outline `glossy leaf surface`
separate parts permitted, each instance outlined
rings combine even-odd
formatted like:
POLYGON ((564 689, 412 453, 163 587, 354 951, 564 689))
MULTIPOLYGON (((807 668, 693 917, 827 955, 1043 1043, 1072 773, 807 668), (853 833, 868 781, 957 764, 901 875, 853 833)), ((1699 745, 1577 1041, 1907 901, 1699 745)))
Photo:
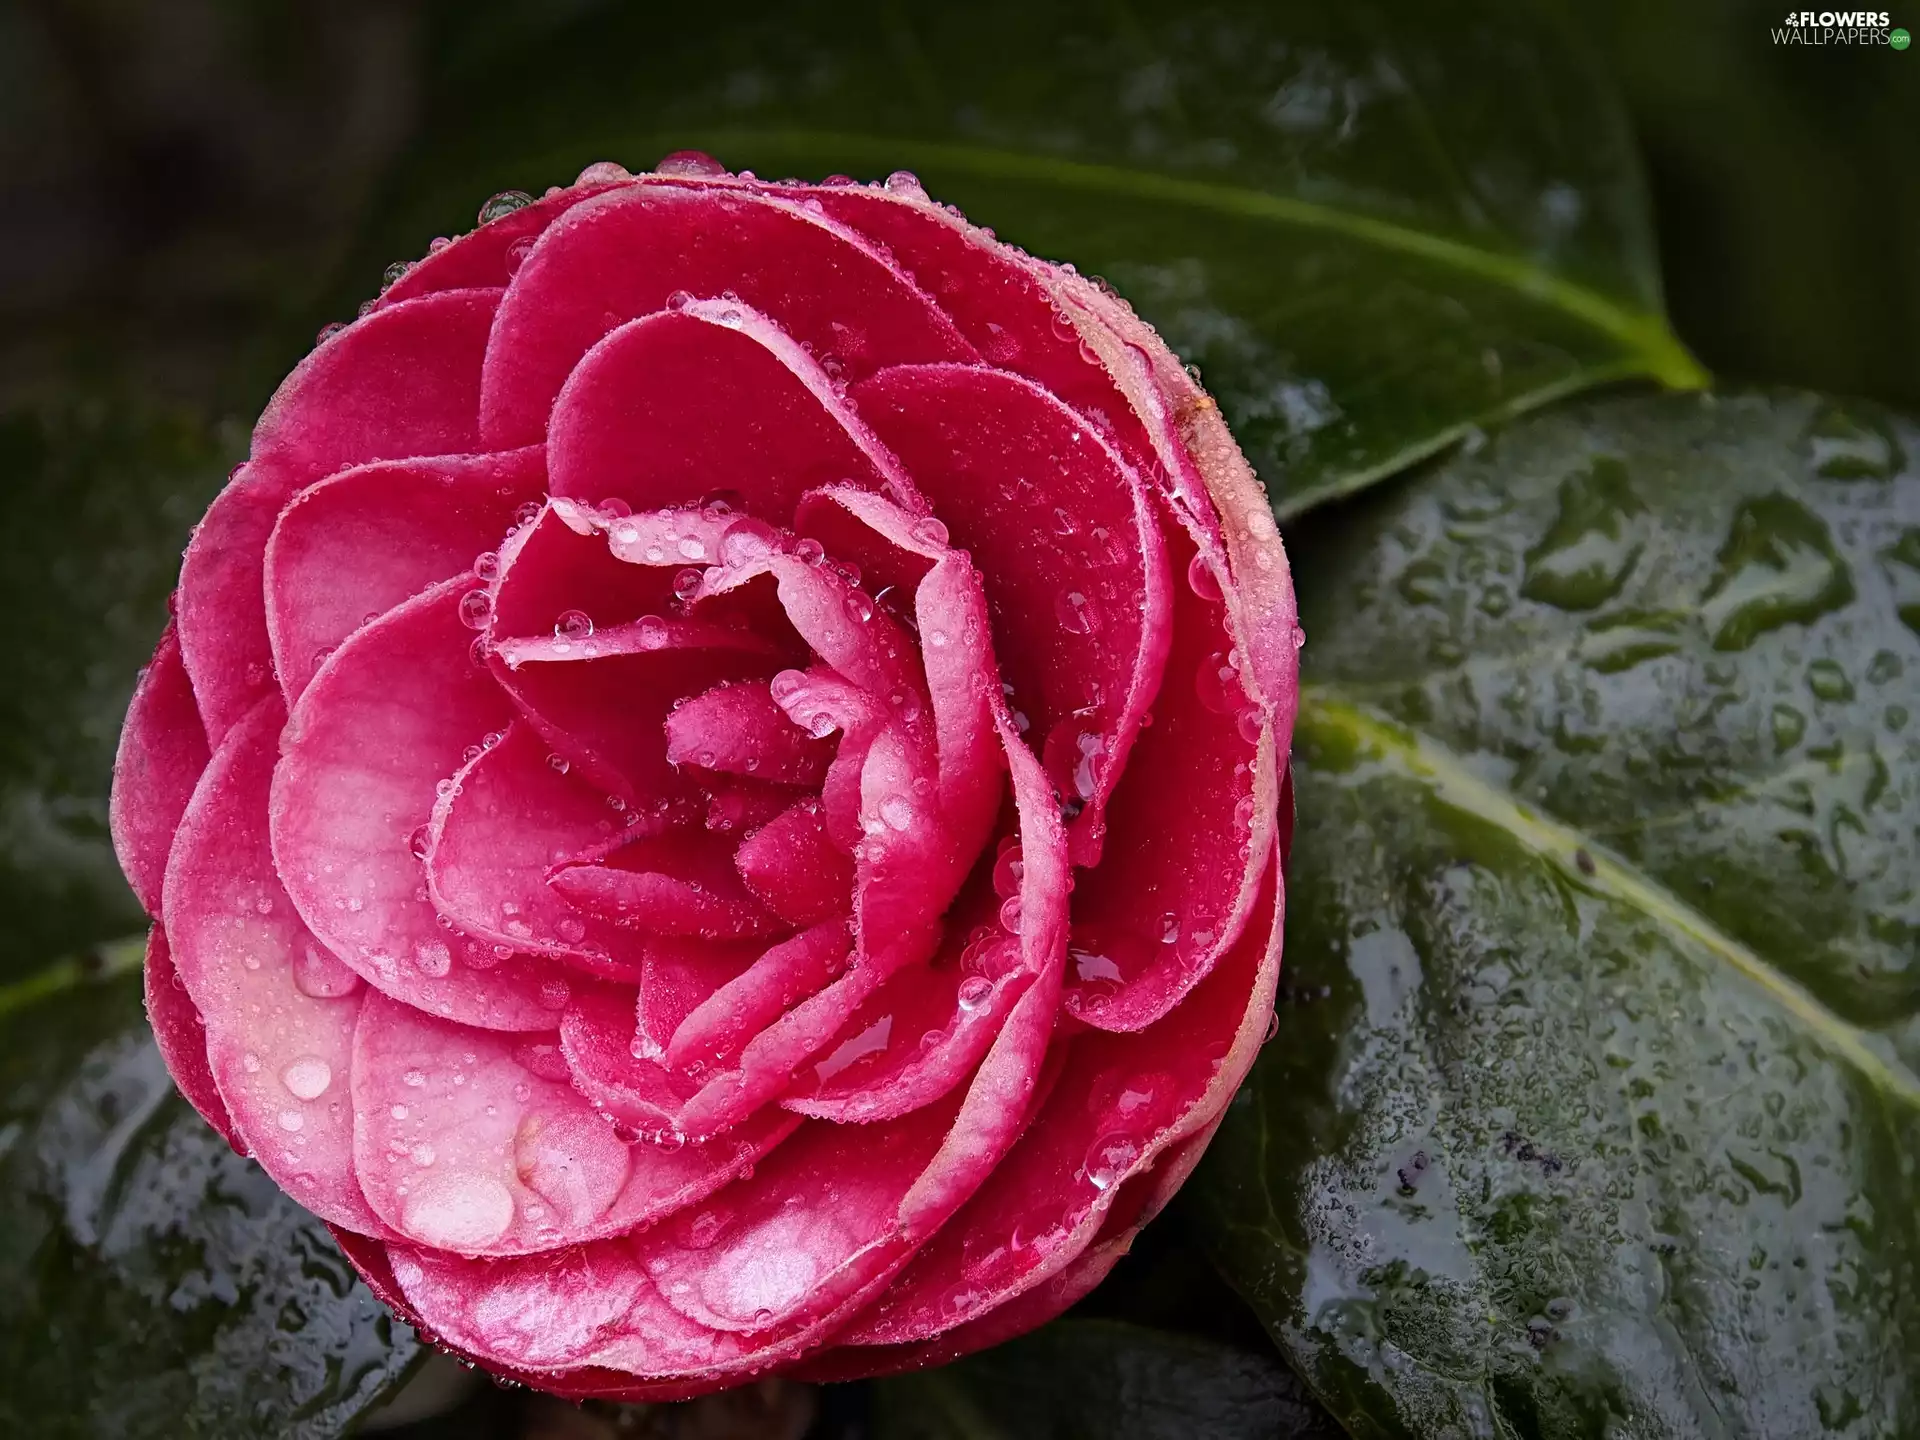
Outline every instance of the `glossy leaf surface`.
POLYGON ((333 1436, 409 1367, 420 1345, 362 1286, 322 1225, 287 1199, 257 1166, 233 1153, 176 1093, 147 1027, 135 974, 88 979, 70 965, 0 993, 0 1372, 0 1433, 54 1437, 210 1435, 302 1440, 333 1436))
POLYGON ((1279 1028, 1193 1186, 1216 1259, 1335 1414, 1357 1435, 1892 1435, 1913 1429, 1920 1234, 1912 1199, 1920 1124, 1920 881, 1911 858, 1920 810, 1920 490, 1914 426, 1879 411, 1793 395, 1631 399, 1574 407, 1519 425, 1482 450, 1297 533, 1309 665, 1294 761, 1298 806, 1279 1028))
POLYGON ((1701 373, 1665 326, 1632 139, 1608 87, 1552 13, 1536 5, 1275 6, 1247 0, 1158 8, 1007 1, 990 5, 756 4, 675 27, 642 10, 595 9, 564 22, 540 6, 476 32, 457 56, 461 98, 440 114, 403 187, 411 198, 373 238, 395 254, 416 252, 432 225, 461 225, 483 187, 545 187, 602 158, 645 169, 667 152, 696 146, 765 177, 916 172, 932 193, 1029 250, 1108 277, 1204 376, 1283 514, 1363 485, 1488 423, 1599 381, 1634 375, 1697 384, 1701 373))

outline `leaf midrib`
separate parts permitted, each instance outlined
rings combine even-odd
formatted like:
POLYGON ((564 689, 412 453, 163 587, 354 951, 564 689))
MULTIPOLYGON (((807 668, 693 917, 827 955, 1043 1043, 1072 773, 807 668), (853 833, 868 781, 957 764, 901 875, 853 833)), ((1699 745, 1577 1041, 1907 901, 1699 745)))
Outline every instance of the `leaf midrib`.
POLYGON ((1341 697, 1334 686, 1318 683, 1301 686, 1296 737, 1319 727, 1331 730, 1425 788, 1440 803, 1498 828, 1529 852, 1553 864, 1570 883, 1635 908, 1658 925, 1685 936, 1762 991, 1826 1050, 1842 1058, 1877 1088, 1920 1110, 1920 1079, 1890 1052, 1882 1039, 1847 1022, 1822 1005, 1814 995, 1647 874, 1585 832, 1533 810, 1471 770, 1454 751, 1429 736, 1396 723, 1378 711, 1341 697), (1584 852, 1593 866, 1589 874, 1576 857, 1584 852))
POLYGON ((875 163, 916 165, 992 178, 1015 179, 1176 204, 1336 234, 1442 265, 1501 285, 1568 313, 1640 355, 1651 378, 1676 389, 1699 388, 1711 378, 1655 312, 1633 309, 1600 292, 1513 255, 1361 213, 1251 187, 1001 149, 922 140, 884 139, 847 132, 740 128, 677 134, 677 144, 695 144, 716 153, 773 149, 869 158, 875 163))

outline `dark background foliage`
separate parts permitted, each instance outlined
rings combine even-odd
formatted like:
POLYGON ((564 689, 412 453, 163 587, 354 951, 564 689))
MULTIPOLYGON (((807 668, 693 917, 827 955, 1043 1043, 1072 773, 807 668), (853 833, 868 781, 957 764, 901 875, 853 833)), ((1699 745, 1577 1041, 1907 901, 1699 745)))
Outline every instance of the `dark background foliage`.
MULTIPOLYGON (((216 0, 3 0, 0 9, 0 632, 8 662, 0 709, 0 980, 0 1019, 32 997, 20 977, 138 931, 142 921, 104 852, 106 776, 130 680, 157 632, 185 532, 243 449, 249 420, 321 326, 375 291, 385 261, 420 253, 430 235, 469 224, 495 154, 553 155, 555 172, 491 177, 536 190, 596 157, 644 167, 657 155, 574 153, 596 134, 612 133, 654 39, 698 40, 699 7, 620 6, 607 0, 264 4, 216 0)), ((1585 0, 1567 12, 1580 55, 1623 93, 1653 205, 1659 269, 1674 329, 1719 380, 1794 385, 1920 407, 1920 182, 1910 151, 1920 131, 1920 56, 1775 48, 1767 34, 1780 6, 1731 0, 1585 0)), ((1006 1412, 1049 1416, 1049 1378, 1072 1366, 1127 1403, 1134 1434, 1333 1434, 1242 1304, 1194 1254, 1174 1214, 1071 1323, 947 1376, 728 1411, 622 1420, 628 1434, 777 1434, 782 1424, 838 1433, 990 1435, 1006 1412), (1217 1403, 1198 1433, 1178 1420, 1198 1393, 1217 1403)), ((0 1356, 0 1417, 33 1416, 50 1433, 104 1433, 112 1418, 63 1413, 75 1371, 107 1364, 148 1309, 173 1302, 167 1277, 185 1246, 195 1275, 227 1275, 242 1290, 261 1266, 304 1266, 314 1299, 325 1362, 301 1416, 254 1416, 271 1433, 321 1434, 408 1357, 374 1362, 365 1299, 306 1252, 311 1236, 233 1162, 232 1197, 157 1241, 152 1275, 109 1284, 78 1254, 31 1252, 47 1283, 85 1292, 85 1333, 0 1356), (230 1256, 234 1210, 274 1237, 268 1253, 230 1256)), ((104 1147, 155 1185, 204 1136, 168 1109, 146 1062, 104 1040, 77 1089, 109 1109, 104 1147)), ((438 1433, 596 1435, 615 1423, 488 1391, 471 1396, 438 1433)), ((907 95, 943 62, 915 44, 915 6, 819 7, 822 33, 850 21, 873 32, 907 95)), ((11 1108, 36 1104, 33 1054, 8 1055, 0 1160, 16 1142, 11 1108)), ((54 1033, 111 1025, 125 995, 60 1015, 54 1033)), ((1038 1434, 1110 1434, 1112 1418, 1093 1412, 1048 1418, 1038 1434)), ((60 1173, 71 1206, 103 1202, 93 1179, 60 1173)), ((7 1212, 7 1246, 28 1246, 42 1217, 7 1212)), ((1049 56, 1008 54, 1044 81, 1049 56)), ((120 1246, 144 1244, 137 1214, 120 1246)), ((218 1429, 219 1406, 189 1419, 218 1429)))

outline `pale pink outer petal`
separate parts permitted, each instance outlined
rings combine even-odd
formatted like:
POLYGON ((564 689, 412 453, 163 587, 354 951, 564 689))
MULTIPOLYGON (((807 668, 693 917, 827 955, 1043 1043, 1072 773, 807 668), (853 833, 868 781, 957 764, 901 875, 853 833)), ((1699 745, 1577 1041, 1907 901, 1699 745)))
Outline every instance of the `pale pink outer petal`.
POLYGON ((355 1038, 352 1078, 355 1164, 370 1204, 399 1233, 432 1248, 467 1255, 510 1255, 547 1251, 637 1229, 697 1202, 748 1168, 793 1127, 771 1115, 740 1135, 714 1146, 628 1146, 570 1085, 527 1067, 515 1036, 451 1025, 377 995, 368 997, 355 1038))
POLYGON ((472 579, 458 576, 403 604, 351 636, 318 672, 289 717, 271 793, 273 857, 296 909, 314 935, 374 987, 428 1013, 495 1030, 552 1030, 559 1006, 544 1004, 539 975, 519 956, 499 960, 486 945, 448 932, 427 897, 425 867, 412 848, 431 820, 437 784, 462 766, 464 750, 513 719, 507 700, 467 652, 471 634, 459 621, 459 601, 472 579))
POLYGON ((271 694, 225 736, 194 795, 177 836, 167 871, 166 917, 174 964, 205 1024, 207 1061, 239 1140, 284 1191, 323 1220, 370 1235, 389 1236, 362 1197, 352 1166, 352 1113, 347 1097, 353 1033, 365 990, 315 997, 297 984, 299 954, 316 943, 294 913, 274 868, 267 826, 268 796, 285 709, 271 694))
POLYGON ((471 452, 476 449, 480 366, 500 290, 459 290, 435 294, 372 314, 320 344, 283 382, 255 427, 250 458, 201 519, 184 555, 178 602, 179 640, 210 740, 216 742, 274 682, 263 587, 265 546, 281 511, 299 490, 346 466, 382 459, 471 452))
POLYGON ((281 514, 267 546, 264 575, 268 628, 283 696, 292 705, 328 653, 362 624, 434 584, 471 569, 476 556, 498 544, 519 505, 538 500, 544 491, 544 454, 536 448, 495 454, 377 462, 343 471, 301 491, 281 514))
POLYGON ((800 206, 737 190, 651 185, 624 187, 574 206, 548 227, 515 275, 497 323, 483 391, 483 427, 490 445, 532 444, 544 437, 553 400, 584 354, 608 331, 625 321, 661 311, 675 291, 710 297, 733 292, 822 356, 835 354, 853 379, 889 363, 974 359, 973 349, 938 308, 864 240, 800 206))
POLYGON ((151 917, 161 914, 164 871, 176 829, 210 756, 206 734, 184 666, 173 626, 169 625, 136 685, 117 746, 109 810, 111 834, 117 858, 138 900, 151 917))
POLYGON ((163 925, 157 923, 149 931, 143 970, 145 1008, 161 1055, 181 1095, 236 1151, 242 1148, 233 1122, 214 1082, 207 1055, 205 1022, 176 973, 163 925))

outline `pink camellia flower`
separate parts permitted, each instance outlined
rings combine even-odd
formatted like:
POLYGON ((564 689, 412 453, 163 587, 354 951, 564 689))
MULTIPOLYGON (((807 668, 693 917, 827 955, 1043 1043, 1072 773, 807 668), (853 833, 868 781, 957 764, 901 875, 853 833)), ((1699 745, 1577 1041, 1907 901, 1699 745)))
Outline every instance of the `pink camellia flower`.
POLYGON ((117 763, 112 826, 127 877, 153 917, 147 999, 162 1050, 185 1096, 292 1197, 328 1223, 376 1293, 428 1335, 493 1370, 569 1396, 693 1395, 766 1372, 841 1377, 933 1363, 1032 1328, 1089 1291, 1191 1170, 1264 1038, 1280 959, 1282 784, 1296 698, 1296 618, 1285 555, 1263 494, 1211 403, 1149 328, 1103 286, 999 244, 899 174, 883 185, 763 183, 684 154, 639 177, 602 164, 536 202, 492 201, 477 231, 434 248, 285 380, 186 552, 174 621, 134 696, 117 763))

